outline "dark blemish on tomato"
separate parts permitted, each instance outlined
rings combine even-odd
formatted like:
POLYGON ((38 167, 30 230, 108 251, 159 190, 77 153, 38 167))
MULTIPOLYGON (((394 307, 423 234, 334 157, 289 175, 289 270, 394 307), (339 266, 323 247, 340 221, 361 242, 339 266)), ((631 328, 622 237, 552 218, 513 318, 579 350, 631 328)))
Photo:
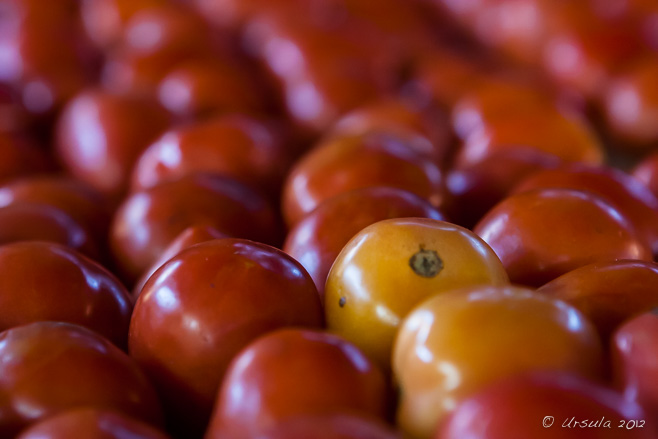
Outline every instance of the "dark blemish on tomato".
POLYGON ((346 303, 346 297, 341 297, 339 300, 339 305, 342 309, 346 303))
POLYGON ((422 277, 428 278, 432 278, 439 274, 444 267, 443 262, 436 251, 432 250, 428 250, 421 246, 419 251, 412 256, 409 260, 409 265, 416 274, 422 277))

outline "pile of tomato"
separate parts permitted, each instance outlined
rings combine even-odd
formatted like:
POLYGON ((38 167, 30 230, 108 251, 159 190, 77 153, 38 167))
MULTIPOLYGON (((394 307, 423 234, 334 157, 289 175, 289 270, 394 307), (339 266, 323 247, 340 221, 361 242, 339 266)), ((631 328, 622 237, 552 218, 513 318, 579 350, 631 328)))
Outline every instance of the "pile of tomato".
POLYGON ((653 439, 658 437, 658 226, 658 2, 647 0, 0 0, 0 439, 653 439))

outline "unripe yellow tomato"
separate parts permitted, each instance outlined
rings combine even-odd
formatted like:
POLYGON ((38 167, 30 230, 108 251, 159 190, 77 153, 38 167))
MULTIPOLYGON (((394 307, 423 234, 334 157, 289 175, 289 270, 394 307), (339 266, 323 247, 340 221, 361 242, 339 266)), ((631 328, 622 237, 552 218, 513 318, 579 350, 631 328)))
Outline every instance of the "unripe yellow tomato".
POLYGON ((400 322, 415 305, 429 297, 452 289, 477 285, 505 285, 509 283, 507 275, 499 259, 487 244, 476 235, 464 228, 444 221, 420 218, 400 218, 378 222, 362 230, 345 246, 335 261, 327 280, 325 294, 325 310, 328 329, 348 339, 381 364, 386 370, 390 370, 391 352, 393 341, 400 322))
POLYGON ((563 302, 521 287, 478 287, 456 290, 432 297, 415 308, 404 321, 396 338, 393 356, 393 373, 400 390, 400 398, 397 414, 397 423, 409 438, 420 439, 432 438, 444 419, 463 399, 498 380, 532 371, 564 371, 595 379, 600 377, 603 358, 601 345, 596 329, 577 309, 563 302))

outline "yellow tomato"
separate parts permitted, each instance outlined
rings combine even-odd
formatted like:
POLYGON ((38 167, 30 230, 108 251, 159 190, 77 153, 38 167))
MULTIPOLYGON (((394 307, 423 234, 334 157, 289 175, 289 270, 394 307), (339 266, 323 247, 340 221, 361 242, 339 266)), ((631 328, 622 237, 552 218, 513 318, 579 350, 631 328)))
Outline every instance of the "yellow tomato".
POLYGON ((485 386, 497 380, 530 371, 568 371, 592 378, 599 377, 603 359, 601 344, 595 328, 580 312, 566 303, 524 288, 523 287, 478 287, 452 291, 430 298, 413 310, 404 322, 396 338, 393 357, 393 372, 401 394, 397 415, 398 426, 410 437, 420 439, 432 438, 445 416, 455 408, 459 401, 485 386))
POLYGON ((415 218, 401 218, 378 222, 362 230, 345 246, 337 258, 329 274, 326 286, 325 309, 328 329, 352 341, 389 371, 392 345, 399 324, 409 311, 422 300, 451 289, 476 285, 508 285, 508 277, 499 259, 487 244, 470 231, 456 225, 438 220, 415 218))

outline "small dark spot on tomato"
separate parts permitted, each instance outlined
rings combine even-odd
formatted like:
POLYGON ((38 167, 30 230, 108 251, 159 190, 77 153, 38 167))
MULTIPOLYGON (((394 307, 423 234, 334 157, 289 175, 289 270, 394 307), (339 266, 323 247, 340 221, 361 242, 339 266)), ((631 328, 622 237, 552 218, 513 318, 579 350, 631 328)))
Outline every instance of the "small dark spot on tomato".
POLYGON ((428 278, 432 278, 439 274, 439 273, 444 267, 443 262, 436 251, 432 250, 428 250, 421 246, 419 251, 412 256, 409 260, 409 265, 416 274, 422 277, 428 278))
POLYGON ((339 300, 339 305, 341 308, 345 306, 346 302, 346 297, 341 297, 339 300))

